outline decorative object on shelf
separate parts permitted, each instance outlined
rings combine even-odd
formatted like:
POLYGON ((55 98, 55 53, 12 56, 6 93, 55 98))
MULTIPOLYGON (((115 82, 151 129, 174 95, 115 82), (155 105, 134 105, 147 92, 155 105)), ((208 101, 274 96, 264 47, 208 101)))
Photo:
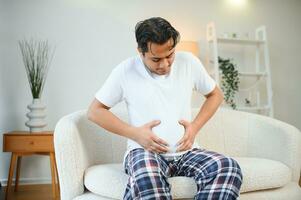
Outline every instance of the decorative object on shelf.
POLYGON ((49 67, 53 56, 54 50, 49 46, 48 41, 28 40, 24 39, 24 40, 19 41, 19 46, 22 54, 23 60, 25 67, 27 76, 31 90, 32 95, 33 99, 32 103, 26 107, 31 111, 25 115, 30 119, 24 124, 30 128, 30 132, 39 132, 43 131, 43 129, 47 124, 45 120, 46 115, 45 111, 46 107, 41 101, 41 95, 43 91, 49 67))
POLYGON ((226 32, 224 32, 221 36, 221 38, 229 38, 229 34, 226 32))
POLYGON ((236 104, 234 98, 235 98, 235 94, 238 90, 239 88, 238 83, 239 85, 239 80, 238 71, 235 66, 231 61, 230 59, 223 59, 220 57, 218 57, 219 69, 220 69, 222 73, 221 82, 221 88, 224 93, 224 98, 227 104, 231 106, 234 109, 236 109, 236 104))
POLYGON ((251 106, 251 101, 247 98, 245 98, 245 105, 247 106, 251 106))
POLYGON ((232 36, 233 39, 237 39, 238 37, 238 33, 234 32, 233 32, 231 36, 232 36))

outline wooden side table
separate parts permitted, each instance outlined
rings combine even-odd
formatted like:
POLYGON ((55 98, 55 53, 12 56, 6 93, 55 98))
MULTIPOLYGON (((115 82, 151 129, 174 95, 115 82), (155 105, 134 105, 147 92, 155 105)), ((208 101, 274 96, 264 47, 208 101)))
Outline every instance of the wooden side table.
POLYGON ((10 187, 11 187, 14 170, 17 161, 16 179, 15 182, 15 191, 19 190, 18 189, 18 184, 20 175, 20 171, 21 163, 22 156, 35 155, 33 154, 44 155, 48 155, 50 158, 50 163, 52 179, 52 188, 53 198, 55 199, 59 193, 59 188, 58 177, 55 159, 53 139, 53 131, 42 132, 38 133, 31 133, 27 131, 12 131, 14 132, 5 133, 3 136, 3 152, 12 152, 9 171, 6 192, 5 199, 8 199, 10 187))

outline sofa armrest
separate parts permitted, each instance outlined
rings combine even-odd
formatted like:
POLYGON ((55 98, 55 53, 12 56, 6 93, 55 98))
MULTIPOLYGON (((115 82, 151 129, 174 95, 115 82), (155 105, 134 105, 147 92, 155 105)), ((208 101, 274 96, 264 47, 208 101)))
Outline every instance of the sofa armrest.
POLYGON ((88 152, 84 148, 82 144, 81 138, 76 122, 78 117, 83 114, 81 110, 80 112, 66 116, 59 120, 55 128, 54 135, 54 143, 56 159, 58 173, 60 186, 61 200, 70 200, 84 192, 84 185, 83 178, 85 169, 90 165, 89 160, 88 152))
POLYGON ((301 161, 301 134, 299 130, 293 126, 278 120, 271 118, 263 116, 255 115, 249 115, 248 142, 248 150, 247 155, 253 157, 259 157, 277 160, 287 165, 292 171, 292 181, 298 182, 300 177, 301 161))

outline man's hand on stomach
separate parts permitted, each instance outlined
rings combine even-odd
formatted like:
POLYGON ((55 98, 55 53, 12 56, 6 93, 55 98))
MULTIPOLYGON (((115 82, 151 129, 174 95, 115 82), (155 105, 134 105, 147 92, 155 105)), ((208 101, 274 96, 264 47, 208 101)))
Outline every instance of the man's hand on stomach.
POLYGON ((189 122, 185 120, 180 120, 179 123, 180 124, 185 127, 185 131, 184 135, 176 145, 177 146, 177 150, 175 151, 179 152, 189 150, 191 149, 194 143, 197 132, 192 123, 189 122))
POLYGON ((145 149, 151 152, 158 153, 164 153, 168 152, 168 143, 162 139, 157 136, 157 135, 153 133, 152 128, 159 125, 161 123, 160 120, 154 120, 140 127, 137 127, 135 133, 135 138, 134 140, 138 143, 145 149))

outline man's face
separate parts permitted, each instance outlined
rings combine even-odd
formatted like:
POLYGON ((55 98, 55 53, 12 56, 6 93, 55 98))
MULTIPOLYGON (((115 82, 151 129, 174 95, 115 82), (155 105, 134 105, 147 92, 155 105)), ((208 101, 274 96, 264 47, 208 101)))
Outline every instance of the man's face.
POLYGON ((165 43, 161 45, 159 44, 148 42, 148 47, 149 51, 145 53, 144 57, 142 53, 139 48, 138 50, 141 55, 142 59, 144 63, 150 70, 152 72, 159 75, 164 75, 169 73, 171 68, 171 66, 174 60, 175 54, 175 48, 173 48, 173 39, 171 38, 165 43))

